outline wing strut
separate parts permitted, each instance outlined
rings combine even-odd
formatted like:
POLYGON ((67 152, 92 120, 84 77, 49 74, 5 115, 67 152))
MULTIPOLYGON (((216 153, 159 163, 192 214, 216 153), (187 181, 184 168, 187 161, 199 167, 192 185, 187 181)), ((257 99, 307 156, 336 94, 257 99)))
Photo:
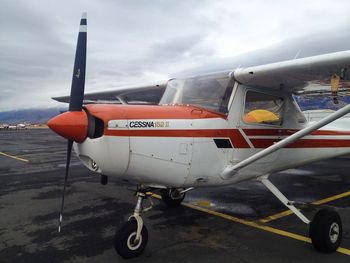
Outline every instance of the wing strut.
POLYGON ((274 194, 285 206, 289 209, 300 219, 305 223, 308 224, 310 223, 310 220, 294 206, 293 202, 289 201, 279 190, 276 186, 272 184, 270 180, 268 179, 268 175, 266 175, 258 178, 258 180, 260 180, 270 192, 274 194))
POLYGON ((287 146, 292 143, 307 135, 316 130, 336 120, 350 112, 350 105, 347 105, 326 117, 315 123, 311 125, 304 128, 290 136, 257 153, 242 161, 234 165, 230 165, 225 168, 221 175, 221 177, 225 179, 229 179, 233 177, 239 170, 251 164, 260 159, 265 157, 274 152, 282 148, 287 146))

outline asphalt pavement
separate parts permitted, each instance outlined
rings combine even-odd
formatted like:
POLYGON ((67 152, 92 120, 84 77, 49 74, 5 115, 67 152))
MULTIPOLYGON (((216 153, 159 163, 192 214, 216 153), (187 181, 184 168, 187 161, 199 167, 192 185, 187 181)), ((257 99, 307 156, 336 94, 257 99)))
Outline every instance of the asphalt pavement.
MULTIPOLYGON (((317 203, 305 208, 305 213, 311 217, 321 207, 328 206, 336 209, 342 217, 344 230, 340 251, 330 254, 322 254, 313 249, 308 238, 308 228, 296 217, 285 212, 284 206, 259 182, 252 181, 224 187, 196 189, 188 193, 183 205, 175 209, 166 207, 161 201, 155 198, 155 207, 143 215, 149 234, 148 244, 142 256, 126 261, 133 262, 329 262, 350 262, 350 158, 342 157, 287 170, 271 176, 271 180, 288 198, 300 202, 317 203)), ((0 131, 0 262, 127 262, 117 255, 113 247, 113 239, 116 227, 120 226, 132 212, 136 201, 134 186, 126 185, 110 177, 108 185, 100 185, 100 178, 87 169, 73 156, 67 193, 62 233, 57 232, 59 211, 63 184, 66 149, 66 142, 48 129, 29 129, 13 131, 0 131)))

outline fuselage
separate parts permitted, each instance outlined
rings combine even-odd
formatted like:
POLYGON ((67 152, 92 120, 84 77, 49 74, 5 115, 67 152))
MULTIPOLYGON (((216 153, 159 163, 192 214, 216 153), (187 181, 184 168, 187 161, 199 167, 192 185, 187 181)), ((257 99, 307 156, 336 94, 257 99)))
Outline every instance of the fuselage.
POLYGON ((222 177, 223 170, 229 165, 233 165, 285 138, 308 125, 292 95, 281 91, 264 91, 257 88, 247 87, 237 84, 233 90, 228 103, 226 113, 215 111, 192 105, 182 104, 149 106, 133 105, 87 105, 86 110, 88 114, 96 118, 103 127, 99 128, 98 136, 91 136, 81 143, 75 143, 74 148, 78 156, 88 168, 106 176, 115 176, 121 179, 132 183, 163 187, 194 187, 230 184, 311 162, 350 153, 350 129, 339 128, 335 125, 327 126, 252 164, 241 170, 231 178, 222 177), (256 121, 250 122, 251 117, 258 118, 264 115, 247 117, 246 110, 248 104, 258 102, 259 109, 264 107, 268 101, 268 96, 277 97, 284 102, 278 106, 279 115, 277 120, 266 122, 256 121))

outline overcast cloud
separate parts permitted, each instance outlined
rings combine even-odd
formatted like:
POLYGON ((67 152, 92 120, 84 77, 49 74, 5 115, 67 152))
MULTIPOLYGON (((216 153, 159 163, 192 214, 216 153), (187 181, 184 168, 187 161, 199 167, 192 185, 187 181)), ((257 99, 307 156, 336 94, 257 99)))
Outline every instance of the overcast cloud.
POLYGON ((197 72, 243 66, 293 58, 297 53, 299 57, 335 51, 350 49, 350 17, 348 13, 350 9, 350 1, 342 0, 289 1, 285 0, 243 1, 236 0, 218 1, 193 0, 179 1, 144 0, 136 1, 119 0, 83 1, 63 0, 59 1, 41 0, 32 1, 18 0, 0 0, 0 111, 24 108, 54 106, 59 104, 49 99, 53 96, 69 94, 75 48, 80 17, 83 11, 88 11, 88 51, 86 92, 115 88, 122 85, 149 82, 166 79, 186 70, 197 67, 197 72), (247 52, 251 55, 241 55, 247 52))

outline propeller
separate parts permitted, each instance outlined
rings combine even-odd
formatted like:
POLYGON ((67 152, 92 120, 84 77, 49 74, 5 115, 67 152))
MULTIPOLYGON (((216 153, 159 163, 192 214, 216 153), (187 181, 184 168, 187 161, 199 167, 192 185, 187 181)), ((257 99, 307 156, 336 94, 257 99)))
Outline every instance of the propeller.
POLYGON ((58 230, 59 234, 61 232, 61 228, 63 216, 64 203, 65 197, 65 193, 69 171, 70 161, 71 157, 71 153, 73 144, 73 140, 68 140, 67 149, 67 156, 66 161, 65 174, 63 190, 62 196, 60 213, 59 220, 59 225, 58 230))
POLYGON ((84 94, 85 81, 86 63, 86 58, 87 36, 87 22, 86 13, 83 13, 80 23, 80 26, 78 38, 76 50, 74 67, 72 79, 71 92, 70 96, 69 111, 81 111, 82 109, 84 94))
POLYGON ((60 211, 58 232, 60 232, 62 223, 66 186, 69 173, 70 162, 73 143, 74 141, 81 142, 85 140, 87 132, 88 121, 86 113, 82 110, 84 95, 86 65, 86 57, 87 35, 87 20, 86 13, 83 13, 80 22, 80 26, 76 50, 72 81, 69 106, 69 111, 50 120, 48 124, 50 128, 59 134, 68 139, 67 148, 67 153, 65 174, 62 197, 61 207, 60 211))

